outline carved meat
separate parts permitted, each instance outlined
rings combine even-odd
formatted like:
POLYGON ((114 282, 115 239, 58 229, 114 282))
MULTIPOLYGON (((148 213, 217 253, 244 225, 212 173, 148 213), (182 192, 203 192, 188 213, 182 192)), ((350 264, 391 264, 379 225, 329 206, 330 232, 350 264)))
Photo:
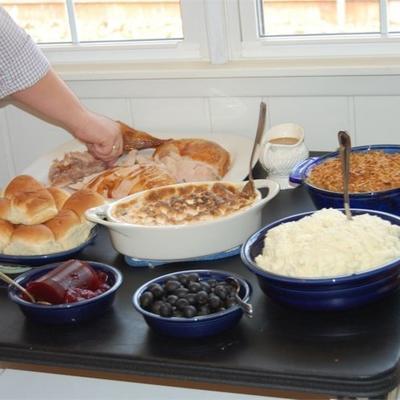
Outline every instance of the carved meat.
POLYGON ((100 160, 95 159, 88 151, 73 151, 65 154, 64 158, 60 160, 54 160, 50 167, 48 176, 50 184, 54 186, 66 186, 76 182, 86 176, 103 171, 107 168, 106 163, 100 160))
POLYGON ((118 199, 137 192, 157 187, 176 183, 176 181, 164 168, 153 163, 154 164, 137 165, 130 167, 116 167, 103 172, 87 183, 85 187, 100 193, 103 197, 111 199, 118 199))
POLYGON ((149 134, 145 132, 134 129, 121 122, 118 122, 120 126, 120 130, 123 136, 124 150, 127 151, 134 149, 138 150, 157 147, 164 143, 168 142, 171 139, 161 139, 154 137, 149 134))
POLYGON ((155 160, 164 164, 178 182, 191 182, 211 180, 219 180, 226 174, 230 166, 230 155, 225 149, 218 144, 214 142, 202 139, 181 139, 179 140, 171 140, 157 147, 153 155, 155 160))

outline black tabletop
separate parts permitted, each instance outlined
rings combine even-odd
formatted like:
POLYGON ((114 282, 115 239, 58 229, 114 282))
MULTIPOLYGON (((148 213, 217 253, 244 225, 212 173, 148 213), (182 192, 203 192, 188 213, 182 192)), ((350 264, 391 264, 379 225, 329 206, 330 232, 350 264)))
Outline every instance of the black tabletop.
MULTIPOLYGON (((325 313, 297 311, 280 305, 268 299, 259 289, 255 278, 248 271, 238 256, 211 262, 189 262, 172 264, 151 269, 129 267, 113 249, 106 230, 101 228, 94 244, 86 248, 79 256, 83 259, 100 261, 117 266, 124 274, 124 281, 112 309, 98 319, 75 326, 45 326, 29 322, 15 305, 7 299, 6 290, 0 290, 0 357, 2 361, 28 363, 103 371, 171 379, 180 379, 216 384, 240 385, 249 387, 354 396, 381 396, 394 388, 399 381, 400 337, 400 298, 398 292, 377 303, 350 311, 325 313), (235 329, 221 335, 202 340, 176 339, 160 336, 150 330, 142 318, 131 305, 131 297, 136 288, 147 280, 165 273, 197 268, 211 268, 232 271, 242 275, 250 281, 254 289, 252 301, 255 311, 254 319, 243 318, 235 329)), ((292 214, 315 209, 303 187, 282 192, 264 208, 264 223, 292 214)))

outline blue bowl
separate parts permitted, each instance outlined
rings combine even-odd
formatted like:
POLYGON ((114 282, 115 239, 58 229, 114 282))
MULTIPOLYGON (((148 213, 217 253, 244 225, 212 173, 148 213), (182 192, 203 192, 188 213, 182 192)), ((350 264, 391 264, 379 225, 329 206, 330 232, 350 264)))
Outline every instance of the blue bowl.
MULTIPOLYGON (((338 157, 338 152, 333 152, 320 157, 311 157, 295 166, 290 175, 289 180, 292 184, 304 184, 313 202, 317 209, 326 208, 339 208, 343 207, 343 193, 329 191, 314 186, 307 182, 308 177, 315 166, 321 164, 329 159, 338 157)), ((355 208, 377 210, 393 214, 400 215, 400 188, 383 191, 359 193, 350 193, 350 207, 355 208)), ((391 154, 400 152, 400 145, 370 145, 366 146, 353 147, 352 152, 366 153, 372 151, 381 151, 391 154)))
POLYGON ((155 283, 162 284, 170 277, 185 274, 195 273, 199 274, 200 280, 209 279, 214 279, 218 281, 222 281, 229 276, 234 277, 239 281, 240 285, 239 296, 245 301, 249 300, 251 293, 251 288, 248 282, 238 275, 226 271, 214 270, 186 270, 164 275, 154 279, 146 283, 136 290, 132 298, 133 305, 139 313, 141 313, 149 326, 155 331, 162 334, 175 337, 186 338, 194 338, 211 336, 230 329, 236 325, 243 315, 243 311, 239 306, 235 305, 223 311, 204 316, 199 316, 191 318, 177 317, 163 317, 148 311, 142 308, 139 301, 141 295, 151 284, 155 283))
MULTIPOLYGON (((241 253, 242 260, 251 272, 256 275, 260 287, 267 296, 281 303, 297 308, 311 310, 341 310, 360 306, 378 300, 398 288, 400 281, 400 258, 371 270, 356 274, 331 278, 296 278, 277 275, 261 269, 255 262, 255 257, 262 253, 265 236, 269 230, 281 224, 298 220, 315 212, 313 211, 294 215, 281 219, 264 227, 255 233, 244 243, 241 253)), ((358 209, 352 209, 352 214, 357 215, 366 213, 377 216, 396 225, 400 225, 400 217, 378 211, 358 209)))
MULTIPOLYGON (((18 305, 27 318, 37 322, 48 324, 64 324, 81 322, 98 316, 107 310, 113 303, 115 295, 123 280, 122 275, 117 269, 109 265, 91 261, 88 263, 96 270, 104 272, 107 274, 110 287, 107 291, 93 298, 69 304, 51 305, 42 305, 29 302, 20 297, 21 293, 18 289, 13 286, 9 286, 8 293, 10 299, 18 305)), ((29 282, 43 275, 49 271, 57 267, 60 263, 53 263, 40 268, 33 269, 17 277, 15 281, 24 287, 29 282)))

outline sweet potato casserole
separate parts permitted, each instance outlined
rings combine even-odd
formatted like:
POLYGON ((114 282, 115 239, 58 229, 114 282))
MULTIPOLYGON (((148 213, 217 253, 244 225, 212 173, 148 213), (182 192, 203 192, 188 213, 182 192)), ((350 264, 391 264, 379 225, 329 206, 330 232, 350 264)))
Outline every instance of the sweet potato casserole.
POLYGON ((129 201, 118 204, 113 212, 113 217, 122 222, 143 225, 170 225, 187 224, 214 219, 232 214, 249 206, 256 200, 256 194, 250 195, 241 191, 241 187, 225 183, 215 183, 213 184, 200 184, 186 185, 181 187, 177 186, 171 186, 153 190, 141 196, 136 197, 129 201))
MULTIPOLYGON (((371 152, 359 153, 354 152, 350 154, 350 168, 349 191, 352 193, 357 193, 383 191, 398 188, 400 188, 400 153, 393 154, 385 153, 381 151, 369 151, 371 152)), ((307 183, 319 188, 335 192, 343 192, 343 185, 342 172, 340 159, 336 157, 328 160, 314 167, 307 179, 307 183)))

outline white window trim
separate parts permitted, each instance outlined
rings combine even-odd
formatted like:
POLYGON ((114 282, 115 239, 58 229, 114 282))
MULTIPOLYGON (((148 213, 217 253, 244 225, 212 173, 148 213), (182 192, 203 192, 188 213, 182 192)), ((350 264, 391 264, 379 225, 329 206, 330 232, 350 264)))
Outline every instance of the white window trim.
MULTIPOLYGON (((350 57, 400 57, 400 35, 387 33, 386 14, 382 12, 381 21, 385 29, 382 34, 359 35, 341 35, 292 37, 260 38, 258 31, 257 10, 257 0, 225 0, 228 28, 234 41, 230 44, 232 60, 281 59, 297 59, 317 58, 315 59, 350 57), (235 21, 234 14, 238 15, 235 21), (234 26, 239 21, 239 26, 234 26)), ((387 0, 379 0, 383 3, 387 0)))
MULTIPOLYGON (((208 48, 208 41, 210 40, 207 36, 205 18, 206 20, 206 8, 203 0, 181 0, 181 11, 182 15, 184 39, 180 40, 161 40, 114 42, 84 43, 58 44, 44 44, 40 46, 50 61, 53 65, 62 64, 77 64, 100 63, 127 62, 138 61, 174 61, 178 60, 203 61, 209 59, 208 48)), ((207 2, 216 0, 205 0, 207 2)))

